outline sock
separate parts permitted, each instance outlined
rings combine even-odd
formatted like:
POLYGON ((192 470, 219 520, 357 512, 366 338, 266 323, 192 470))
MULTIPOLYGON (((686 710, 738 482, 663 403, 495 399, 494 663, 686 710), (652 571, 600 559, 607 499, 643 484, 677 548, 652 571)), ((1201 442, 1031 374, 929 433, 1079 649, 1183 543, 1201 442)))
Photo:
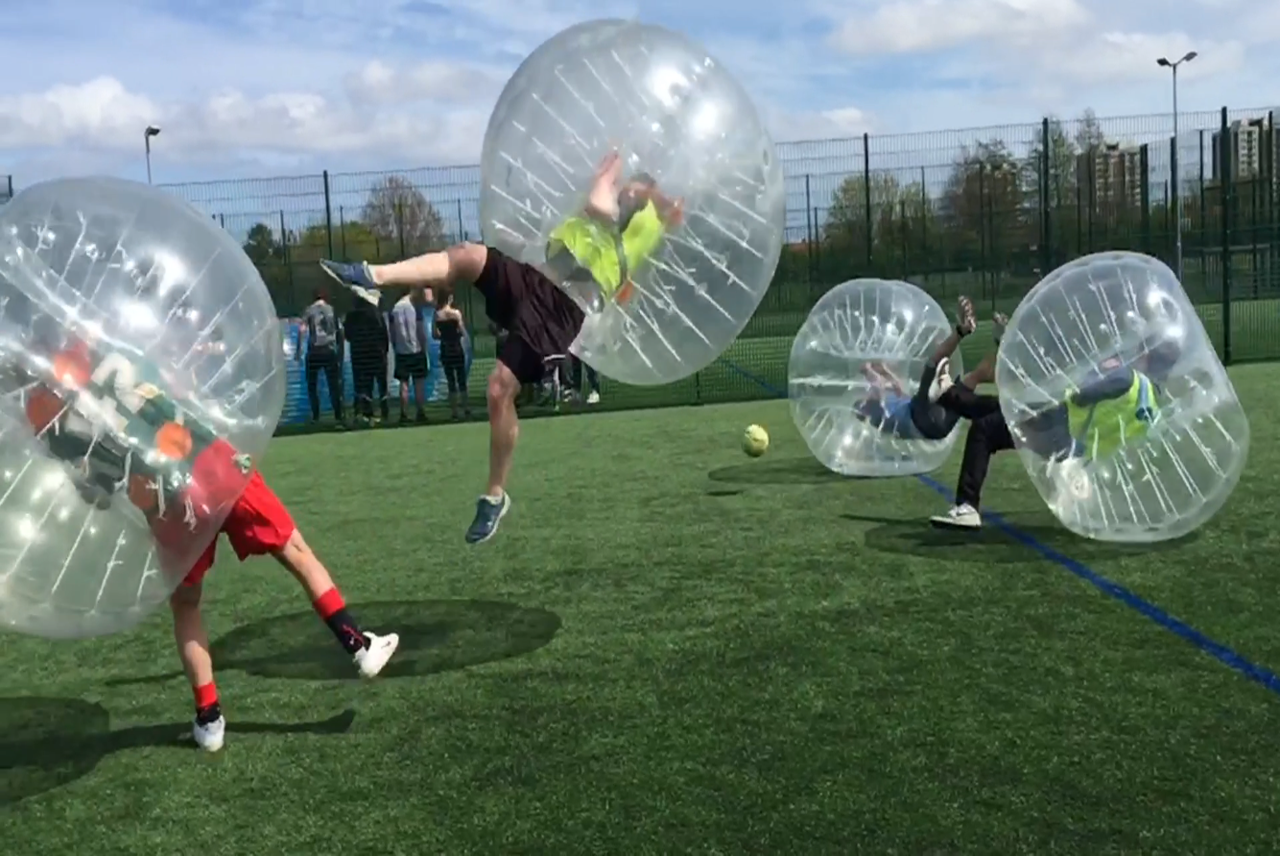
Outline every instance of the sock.
POLYGON ((202 725, 206 725, 217 720, 222 715, 215 682, 211 682, 193 688, 196 714, 196 721, 202 725))
POLYGON ((368 641, 347 609, 343 597, 335 586, 323 594, 314 603, 315 610, 333 633, 339 642, 348 653, 354 654, 367 647, 368 641))

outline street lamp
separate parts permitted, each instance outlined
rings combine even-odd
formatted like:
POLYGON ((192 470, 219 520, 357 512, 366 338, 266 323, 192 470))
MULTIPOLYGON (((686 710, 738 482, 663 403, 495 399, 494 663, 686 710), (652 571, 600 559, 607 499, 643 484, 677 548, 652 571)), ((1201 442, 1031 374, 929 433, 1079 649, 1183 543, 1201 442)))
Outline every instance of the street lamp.
POLYGON ((159 135, 161 131, 159 127, 148 125, 144 132, 144 144, 146 163, 148 184, 152 184, 151 155, 151 138, 159 135))
POLYGON ((1183 276, 1182 215, 1181 206, 1181 194, 1178 151, 1179 123, 1178 94, 1178 67, 1195 59, 1198 55, 1196 51, 1190 51, 1174 62, 1162 56, 1157 61, 1158 66, 1171 69, 1172 76, 1173 143, 1171 154, 1171 183, 1174 196, 1175 248, 1176 273, 1181 283, 1183 276))

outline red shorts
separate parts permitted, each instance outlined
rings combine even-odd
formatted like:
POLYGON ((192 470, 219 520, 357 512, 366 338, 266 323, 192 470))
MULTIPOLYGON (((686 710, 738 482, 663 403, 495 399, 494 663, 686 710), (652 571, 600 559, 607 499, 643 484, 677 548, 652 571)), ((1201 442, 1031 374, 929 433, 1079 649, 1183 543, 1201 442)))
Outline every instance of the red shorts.
POLYGON ((184 575, 184 585, 197 585, 215 562, 218 534, 226 534, 239 559, 276 552, 286 545, 296 528, 289 512, 257 471, 246 474, 233 446, 219 439, 199 453, 192 465, 192 484, 183 495, 183 505, 150 520, 161 566, 184 575), (208 545, 191 565, 189 547, 193 541, 208 545))
MULTIPOLYGON (((226 535, 237 557, 242 561, 249 557, 270 554, 280 550, 286 545, 296 529, 293 519, 282 502, 256 470, 249 478, 248 484, 232 507, 221 527, 221 533, 226 535)), ((200 583, 215 561, 217 542, 216 537, 197 560, 183 581, 183 585, 192 586, 200 583)))

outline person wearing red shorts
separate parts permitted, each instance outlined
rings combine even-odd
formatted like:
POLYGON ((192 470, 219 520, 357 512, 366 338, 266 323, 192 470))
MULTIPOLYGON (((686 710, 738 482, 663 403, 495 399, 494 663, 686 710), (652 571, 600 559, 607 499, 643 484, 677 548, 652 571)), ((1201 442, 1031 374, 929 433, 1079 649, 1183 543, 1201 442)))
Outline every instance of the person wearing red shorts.
MULTIPOLYGON (((475 517, 465 536, 472 545, 491 539, 512 503, 505 489, 518 436, 517 396, 525 385, 543 381, 548 357, 567 355, 584 322, 584 311, 538 266, 510 258, 495 248, 468 242, 391 264, 345 263, 322 259, 322 270, 362 297, 376 301, 379 289, 420 287, 447 288, 462 282, 474 284, 485 299, 486 315, 509 334, 497 353, 497 365, 487 381, 487 400, 491 434, 489 478, 486 490, 477 502, 475 517)), ((668 199, 659 192, 652 177, 640 173, 623 180, 623 161, 616 150, 602 158, 582 213, 575 221, 605 224, 610 250, 616 255, 615 238, 626 231, 636 211, 656 210, 655 220, 677 224, 682 216, 682 201, 668 199)), ((625 275, 611 292, 619 303, 629 299, 634 285, 625 275)), ((616 267, 634 272, 637 264, 616 267)))
POLYGON ((159 562, 171 579, 182 574, 182 581, 170 598, 176 645, 195 698, 194 740, 200 748, 217 752, 224 744, 226 726, 215 682, 209 643, 200 608, 203 579, 215 562, 218 535, 225 534, 239 560, 270 554, 300 582, 317 612, 366 678, 378 675, 399 646, 397 634, 377 635, 360 630, 330 574, 298 530, 288 510, 245 455, 201 425, 149 380, 139 381, 137 360, 106 359, 80 342, 60 350, 51 362, 56 380, 38 377, 26 396, 25 408, 29 423, 54 456, 70 463, 82 499, 104 509, 122 492, 144 514, 155 538, 159 562), (155 450, 163 462, 145 462, 130 450, 139 447, 155 450), (102 423, 103 404, 113 405, 112 425, 102 423), (193 542, 207 545, 190 565, 193 542), (83 395, 95 399, 93 407, 83 406, 83 395))

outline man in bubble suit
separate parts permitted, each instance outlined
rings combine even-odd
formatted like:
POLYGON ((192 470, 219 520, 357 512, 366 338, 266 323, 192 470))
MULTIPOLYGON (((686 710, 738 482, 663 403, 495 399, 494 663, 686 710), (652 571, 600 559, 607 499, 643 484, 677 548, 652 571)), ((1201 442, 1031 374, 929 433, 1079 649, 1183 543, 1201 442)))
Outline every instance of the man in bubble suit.
POLYGON ((185 576, 170 600, 179 655, 192 686, 195 704, 193 738, 202 749, 215 752, 223 746, 226 725, 215 683, 208 639, 200 609, 203 578, 215 562, 217 533, 225 534, 241 561, 251 555, 272 555, 304 586, 317 612, 366 678, 378 675, 398 647, 398 635, 362 632, 327 570, 298 531, 289 512, 247 458, 196 418, 192 409, 170 395, 164 374, 143 355, 92 345, 87 337, 69 336, 55 325, 36 326, 31 351, 53 355, 50 360, 7 366, 10 376, 25 388, 24 410, 33 430, 52 455, 72 465, 76 487, 83 501, 105 510, 122 493, 143 513, 154 535, 161 567, 185 576), (174 567, 190 555, 187 545, 197 539, 208 545, 192 567, 174 567), (218 532, 208 531, 226 509, 218 532), (140 453, 138 448, 155 450, 155 455, 140 453))
POLYGON ((524 385, 542 382, 548 357, 567 355, 585 320, 584 312, 558 284, 591 279, 606 300, 625 302, 634 294, 633 275, 657 250, 669 230, 683 221, 682 202, 665 197, 648 174, 637 174, 623 180, 623 160, 617 151, 610 151, 599 163, 582 214, 568 218, 550 234, 545 265, 534 265, 513 260, 494 247, 465 243, 389 265, 321 261, 324 271, 363 297, 381 288, 422 286, 452 287, 461 282, 473 283, 484 297, 489 318, 510 333, 498 353, 498 363, 488 380, 487 397, 491 434, 489 480, 465 537, 468 543, 481 543, 493 537, 511 502, 505 490, 518 433, 516 399, 524 385))
MULTIPOLYGON (((1136 358, 1111 357, 1102 363, 1066 401, 1042 411, 1014 428, 1022 436, 1028 438, 1028 448, 1051 467, 1061 488, 1060 501, 1067 502, 1088 498, 1089 484, 1083 473, 1084 461, 1110 455, 1130 441, 1140 438, 1158 420, 1160 388, 1170 375, 1182 352, 1174 342, 1151 341, 1136 358)), ((942 528, 973 530, 981 528, 980 497, 992 455, 1015 448, 1014 435, 1002 412, 998 411, 972 422, 966 441, 956 491, 956 503, 944 514, 930 518, 933 525, 942 528)))

